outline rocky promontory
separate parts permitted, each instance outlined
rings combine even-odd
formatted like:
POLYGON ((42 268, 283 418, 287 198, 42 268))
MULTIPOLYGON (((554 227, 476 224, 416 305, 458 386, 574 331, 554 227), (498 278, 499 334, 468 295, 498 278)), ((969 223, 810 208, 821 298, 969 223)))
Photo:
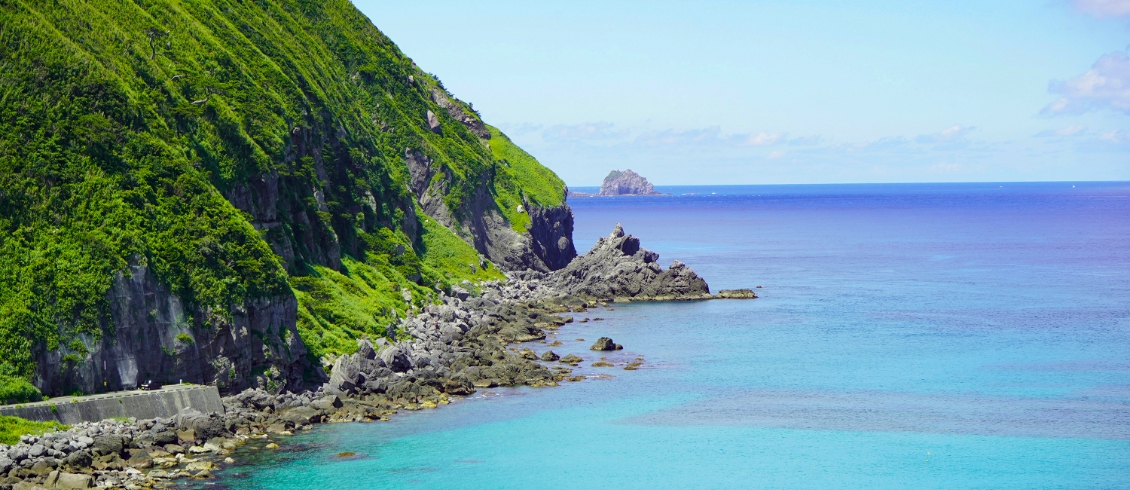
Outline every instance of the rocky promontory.
POLYGON ((620 196, 661 195, 661 193, 655 191, 653 185, 645 178, 629 169, 623 171, 613 170, 604 178, 599 194, 601 196, 620 196))
MULTIPOLYGON (((326 422, 384 421, 401 410, 432 409, 482 388, 501 386, 556 386, 559 382, 585 379, 572 372, 585 359, 573 353, 562 357, 547 349, 539 354, 530 348, 514 349, 508 345, 540 340, 574 319, 561 313, 582 312, 610 301, 669 300, 756 297, 750 290, 728 291, 713 297, 706 282, 688 267, 675 260, 666 271, 657 264, 658 254, 641 247, 639 240, 617 226, 610 235, 600 238, 590 252, 573 260, 566 268, 548 274, 530 270, 509 274, 507 281, 490 281, 458 289, 400 320, 399 328, 411 337, 400 341, 357 339, 357 352, 326 360, 330 380, 313 390, 286 392, 251 389, 223 399, 224 413, 204 414, 188 408, 173 418, 82 423, 66 431, 23 437, 17 446, 0 446, 0 488, 87 488, 91 486, 122 488, 148 488, 170 486, 177 478, 210 479, 213 471, 234 463, 238 448, 247 444, 266 450, 278 448, 278 439, 326 422)), ((594 351, 615 351, 624 347, 603 336, 590 349, 594 351)), ((593 367, 612 367, 608 361, 596 360, 593 367)), ((623 369, 638 369, 639 359, 623 369)))

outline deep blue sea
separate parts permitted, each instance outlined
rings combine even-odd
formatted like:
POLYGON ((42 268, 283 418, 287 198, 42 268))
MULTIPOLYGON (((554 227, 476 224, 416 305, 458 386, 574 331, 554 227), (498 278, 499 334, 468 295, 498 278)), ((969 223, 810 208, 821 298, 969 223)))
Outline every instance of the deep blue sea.
POLYGON ((667 265, 674 258, 689 264, 716 289, 761 286, 759 299, 612 306, 586 313, 605 320, 567 325, 555 337, 566 344, 554 351, 584 356, 583 375, 608 375, 554 388, 485 390, 438 410, 404 413, 385 423, 325 425, 307 434, 282 439, 283 452, 246 451, 236 456, 246 463, 224 470, 221 485, 242 489, 377 488, 389 489, 480 488, 688 489, 701 488, 1130 488, 1130 183, 989 183, 963 184, 660 187, 668 196, 569 199, 575 212, 577 249, 582 253, 619 222, 667 265), (591 368, 600 355, 586 349, 599 336, 610 336, 626 350, 606 355, 616 368, 591 368), (641 356, 644 368, 629 372, 618 366, 641 356), (347 450, 360 456, 344 460, 333 456, 347 450))

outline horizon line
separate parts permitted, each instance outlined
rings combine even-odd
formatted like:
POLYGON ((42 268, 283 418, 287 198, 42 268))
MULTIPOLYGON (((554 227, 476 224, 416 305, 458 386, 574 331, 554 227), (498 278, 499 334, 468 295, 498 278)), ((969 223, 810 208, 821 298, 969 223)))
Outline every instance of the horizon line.
MULTIPOLYGON (((1130 180, 1032 180, 1028 181, 922 181, 900 182, 842 182, 820 183, 758 183, 736 184, 661 184, 651 183, 655 187, 693 187, 697 186, 726 187, 759 186, 789 186, 812 185, 903 185, 926 184, 1048 184, 1058 183, 1071 184, 1125 183, 1130 185, 1130 180)), ((565 186, 570 189, 579 188, 600 188, 602 184, 582 185, 570 185, 565 186)))

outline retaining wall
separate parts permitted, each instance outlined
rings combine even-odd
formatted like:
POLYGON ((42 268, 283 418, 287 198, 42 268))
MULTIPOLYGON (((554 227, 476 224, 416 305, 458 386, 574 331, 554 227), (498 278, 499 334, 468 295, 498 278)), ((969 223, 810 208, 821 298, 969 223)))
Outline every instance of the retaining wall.
POLYGON ((172 385, 159 390, 149 391, 136 390, 79 397, 59 397, 48 401, 24 404, 0 406, 0 415, 13 416, 36 421, 54 420, 69 425, 81 422, 99 421, 110 418, 125 418, 150 419, 160 417, 171 417, 184 408, 192 408, 204 413, 224 411, 217 387, 204 385, 172 385))

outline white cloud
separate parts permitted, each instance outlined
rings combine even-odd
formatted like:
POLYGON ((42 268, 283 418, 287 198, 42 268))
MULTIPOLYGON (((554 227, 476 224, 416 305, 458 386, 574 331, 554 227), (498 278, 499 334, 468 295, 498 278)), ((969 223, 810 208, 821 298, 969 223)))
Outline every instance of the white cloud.
POLYGON ((918 136, 915 141, 925 144, 936 143, 950 143, 964 139, 967 134, 976 128, 960 125, 955 125, 944 129, 938 133, 926 134, 918 136))
POLYGON ((1036 134, 1037 137, 1048 138, 1060 138, 1078 135, 1088 128, 1084 125, 1073 125, 1052 130, 1046 130, 1036 134))
POLYGON ((1103 142, 1117 144, 1115 145, 1130 144, 1130 131, 1122 130, 1112 130, 1104 132, 1099 135, 1099 140, 1103 142))
POLYGON ((1061 114, 1077 114, 1097 109, 1107 108, 1130 113, 1130 58, 1126 53, 1116 52, 1104 56, 1094 63, 1091 70, 1075 78, 1065 81, 1052 81, 1049 85, 1049 92, 1061 94, 1063 96, 1043 109, 1043 113, 1052 115, 1061 114))
POLYGON ((1113 17, 1130 16, 1130 0, 1074 0, 1073 4, 1078 9, 1091 14, 1097 17, 1113 17))
POLYGON ((744 138, 744 144, 752 146, 761 146, 774 144, 781 140, 783 135, 779 133, 771 133, 762 132, 748 135, 744 138))

